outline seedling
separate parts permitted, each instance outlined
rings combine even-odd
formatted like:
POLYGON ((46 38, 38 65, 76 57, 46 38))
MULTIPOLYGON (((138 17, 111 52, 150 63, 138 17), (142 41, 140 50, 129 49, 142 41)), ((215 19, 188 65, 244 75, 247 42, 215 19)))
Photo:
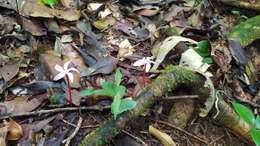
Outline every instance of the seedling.
POLYGON ((64 78, 67 84, 68 92, 67 91, 68 95, 68 100, 71 105, 72 103, 72 94, 71 89, 70 82, 72 83, 74 79, 72 72, 75 71, 73 72, 78 72, 79 74, 79 71, 75 68, 73 67, 69 68, 69 63, 70 65, 71 61, 69 61, 65 63, 63 67, 57 64, 56 63, 55 68, 59 73, 54 77, 53 81, 54 80, 56 81, 61 79, 64 78))
POLYGON ((42 2, 46 5, 47 5, 52 8, 55 8, 53 7, 57 4, 58 0, 42 0, 42 2))
POLYGON ((251 128, 250 130, 250 134, 253 140, 256 145, 256 146, 260 146, 260 116, 258 115, 255 117, 252 111, 247 107, 243 105, 236 102, 232 102, 232 104, 235 110, 244 121, 249 124, 251 128))
POLYGON ((209 50, 209 42, 207 40, 203 40, 203 41, 198 42, 197 47, 194 48, 197 53, 202 57, 203 57, 202 63, 203 61, 203 63, 212 64, 213 62, 213 61, 211 57, 208 48, 209 50))
POLYGON ((137 62, 134 62, 133 66, 144 66, 143 69, 143 83, 145 84, 147 79, 146 74, 147 71, 148 73, 151 67, 151 64, 154 64, 155 62, 151 60, 155 57, 145 57, 141 59, 136 61, 137 62))
POLYGON ((91 89, 85 90, 80 92, 80 96, 100 95, 106 96, 113 97, 113 101, 111 105, 111 113, 113 114, 113 118, 116 119, 118 115, 128 110, 134 109, 133 108, 136 106, 137 102, 129 99, 121 99, 124 97, 126 89, 124 86, 120 85, 122 77, 122 75, 119 69, 117 69, 115 75, 114 83, 108 82, 102 82, 101 85, 102 89, 91 89))

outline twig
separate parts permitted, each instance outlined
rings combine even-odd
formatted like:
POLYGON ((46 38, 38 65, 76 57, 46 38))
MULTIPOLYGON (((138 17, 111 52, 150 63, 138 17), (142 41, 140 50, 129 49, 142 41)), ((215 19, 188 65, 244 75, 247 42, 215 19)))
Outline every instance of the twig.
POLYGON ((124 130, 122 130, 122 132, 128 135, 137 141, 143 144, 143 146, 148 146, 143 140, 139 138, 128 132, 124 130))
MULTIPOLYGON (((95 128, 99 126, 100 125, 88 125, 86 126, 79 127, 82 129, 87 128, 95 128)), ((67 121, 63 119, 62 120, 64 123, 69 125, 75 128, 78 126, 74 124, 67 121)))
POLYGON ((77 126, 74 131, 69 137, 62 141, 62 143, 66 143, 65 146, 69 146, 69 145, 71 141, 75 136, 78 132, 82 124, 83 120, 84 119, 80 116, 78 121, 77 126))
POLYGON ((158 120, 154 120, 154 121, 165 125, 175 129, 181 132, 182 132, 187 135, 196 140, 207 145, 208 143, 208 142, 190 133, 174 125, 167 122, 158 120))
POLYGON ((62 112, 74 111, 78 111, 79 109, 79 111, 83 110, 88 111, 92 110, 97 111, 102 111, 108 109, 110 109, 110 106, 105 106, 97 105, 93 105, 95 106, 81 107, 75 107, 59 108, 47 110, 41 110, 29 112, 20 113, 9 115, 4 116, 0 116, 0 119, 4 119, 16 117, 29 116, 34 116, 42 114, 46 114, 62 112))
POLYGON ((224 135, 223 135, 219 137, 214 140, 208 144, 208 146, 212 145, 224 137, 224 135))
POLYGON ((197 99, 200 97, 197 95, 182 95, 180 96, 174 96, 164 97, 163 100, 172 100, 185 99, 197 99))

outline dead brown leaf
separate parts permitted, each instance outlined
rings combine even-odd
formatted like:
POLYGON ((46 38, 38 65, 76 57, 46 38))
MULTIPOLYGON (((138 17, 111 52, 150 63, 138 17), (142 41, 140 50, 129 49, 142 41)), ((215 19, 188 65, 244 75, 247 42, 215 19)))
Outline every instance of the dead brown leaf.
POLYGON ((4 65, 1 69, 0 67, 0 72, 2 76, 6 82, 10 81, 12 78, 16 76, 19 71, 19 65, 15 63, 16 64, 8 64, 4 65))

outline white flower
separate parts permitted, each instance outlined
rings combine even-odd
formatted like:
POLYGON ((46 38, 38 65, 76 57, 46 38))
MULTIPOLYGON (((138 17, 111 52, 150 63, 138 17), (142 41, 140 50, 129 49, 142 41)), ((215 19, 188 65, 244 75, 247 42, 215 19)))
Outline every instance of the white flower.
POLYGON ((72 72, 74 71, 79 73, 79 71, 75 68, 74 67, 68 68, 70 63, 72 62, 70 61, 69 61, 65 63, 63 67, 57 64, 56 63, 55 68, 59 73, 54 77, 53 81, 54 80, 56 81, 61 79, 67 76, 71 83, 72 82, 73 82, 74 77, 73 76, 72 72))
POLYGON ((151 60, 155 58, 152 56, 152 57, 145 57, 141 59, 136 61, 137 62, 134 62, 133 66, 145 66, 145 72, 149 72, 150 68, 151 68, 151 64, 154 64, 155 62, 151 60))

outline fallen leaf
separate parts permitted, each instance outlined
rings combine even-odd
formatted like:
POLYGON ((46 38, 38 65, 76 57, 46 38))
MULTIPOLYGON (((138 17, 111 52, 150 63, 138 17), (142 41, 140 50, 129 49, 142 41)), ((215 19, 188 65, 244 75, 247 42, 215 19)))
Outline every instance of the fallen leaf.
POLYGON ((19 71, 19 65, 17 64, 7 64, 5 65, 1 68, 0 69, 1 76, 4 78, 5 82, 7 82, 17 75, 19 71))
POLYGON ((123 40, 123 41, 119 43, 119 48, 118 52, 117 57, 120 58, 121 61, 125 58, 131 55, 132 55, 135 50, 134 50, 132 45, 131 44, 128 39, 127 39, 123 40))
POLYGON ((24 16, 39 17, 47 18, 51 18, 55 17, 69 21, 75 21, 79 19, 80 17, 80 11, 72 9, 60 10, 56 9, 52 9, 44 5, 41 1, 31 0, 25 0, 23 1, 19 1, 19 5, 18 3, 19 9, 19 13, 24 16))
POLYGON ((10 115, 21 114, 19 113, 29 112, 35 109, 40 105, 41 105, 43 101, 47 99, 47 98, 46 94, 43 94, 31 99, 32 100, 28 100, 28 97, 18 97, 13 100, 9 101, 1 102, 0 105, 1 112, 0 114, 1 116, 10 115))
POLYGON ((164 59, 169 52, 180 42, 188 42, 193 44, 197 44, 197 42, 191 39, 179 36, 171 36, 167 38, 163 41, 153 47, 152 51, 152 55, 156 58, 155 63, 151 70, 154 71, 158 68, 160 64, 164 59))
POLYGON ((9 122, 5 121, 4 120, 4 124, 7 128, 8 126, 7 140, 18 140, 22 137, 23 133, 23 130, 20 124, 17 123, 13 120, 11 118, 9 122))
POLYGON ((159 10, 160 11, 159 7, 155 6, 147 5, 148 6, 135 7, 134 6, 133 11, 139 15, 146 16, 153 16, 157 14, 158 14, 159 10))
POLYGON ((203 63, 203 59, 195 50, 191 48, 192 49, 189 49, 182 54, 181 57, 179 65, 184 66, 190 67, 190 68, 198 70, 202 72, 205 72, 210 76, 212 76, 212 74, 208 72, 206 72, 207 70, 210 65, 206 63, 203 63))
POLYGON ((107 74, 111 73, 116 67, 118 60, 115 58, 111 56, 106 56, 108 57, 101 58, 100 57, 98 61, 97 59, 97 61, 94 65, 87 68, 83 69, 80 75, 81 75, 81 77, 93 75, 100 73, 107 74))
POLYGON ((0 129, 0 146, 6 146, 6 138, 8 130, 8 127, 6 126, 1 128, 0 129))
POLYGON ((101 3, 90 3, 87 5, 87 9, 91 12, 95 11, 100 8, 103 4, 101 3))
POLYGON ((115 18, 113 17, 106 17, 103 19, 101 19, 93 22, 93 24, 97 29, 102 30, 107 29, 109 27, 113 26, 116 22, 115 18))
POLYGON ((62 5, 67 8, 73 9, 74 7, 74 9, 77 8, 78 2, 79 1, 71 0, 61 0, 62 5))
POLYGON ((104 11, 100 11, 98 15, 100 18, 104 18, 109 15, 113 13, 112 12, 110 9, 106 8, 104 11))
POLYGON ((149 127, 149 133, 150 133, 154 136, 159 140, 160 140, 160 141, 163 145, 164 146, 176 146, 176 144, 169 135, 163 132, 162 132, 159 130, 155 128, 151 125, 149 127))

